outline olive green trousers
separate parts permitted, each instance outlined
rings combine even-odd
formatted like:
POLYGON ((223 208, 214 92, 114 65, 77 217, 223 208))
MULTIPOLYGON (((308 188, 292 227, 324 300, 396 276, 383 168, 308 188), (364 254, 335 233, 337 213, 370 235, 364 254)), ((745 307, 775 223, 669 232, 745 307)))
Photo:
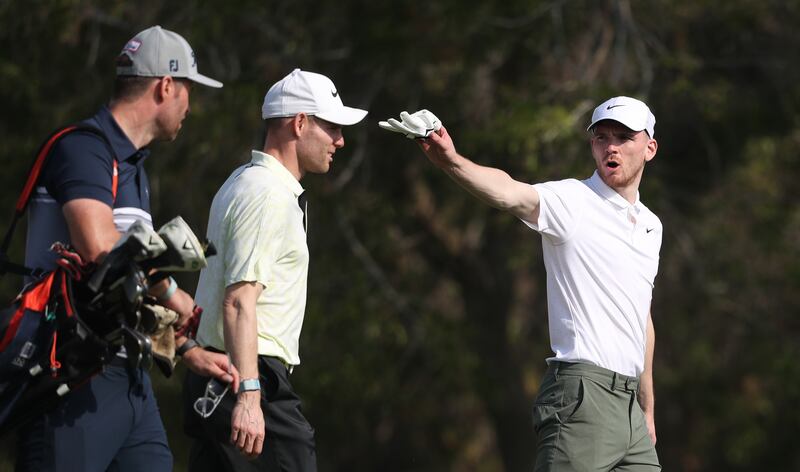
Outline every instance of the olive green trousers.
POLYGON ((656 452, 648 433, 643 413, 637 401, 639 379, 622 375, 594 365, 552 361, 544 378, 534 406, 534 426, 539 438, 535 468, 535 472, 602 471, 629 472, 655 472, 661 470, 656 452))

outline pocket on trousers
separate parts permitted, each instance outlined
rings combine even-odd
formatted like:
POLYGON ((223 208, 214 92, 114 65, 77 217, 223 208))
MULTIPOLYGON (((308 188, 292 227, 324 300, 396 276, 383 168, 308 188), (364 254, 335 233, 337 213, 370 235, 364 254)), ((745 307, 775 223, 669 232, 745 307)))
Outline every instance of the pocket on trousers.
POLYGON ((534 428, 537 434, 546 427, 552 424, 565 425, 575 414, 582 404, 584 395, 584 386, 582 377, 564 376, 557 380, 553 379, 544 383, 534 405, 534 428))

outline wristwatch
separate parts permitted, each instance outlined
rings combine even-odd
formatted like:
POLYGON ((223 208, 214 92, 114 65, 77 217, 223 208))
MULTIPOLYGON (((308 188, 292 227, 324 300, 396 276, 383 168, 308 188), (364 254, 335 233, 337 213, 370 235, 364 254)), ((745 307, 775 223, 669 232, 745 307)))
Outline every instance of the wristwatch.
POLYGON ((189 338, 180 346, 175 351, 178 356, 183 356, 186 352, 195 347, 199 347, 199 342, 198 344, 196 340, 189 338))
POLYGON ((251 378, 249 379, 245 379, 241 380, 239 388, 239 393, 243 392, 254 391, 260 391, 260 382, 258 378, 251 378))

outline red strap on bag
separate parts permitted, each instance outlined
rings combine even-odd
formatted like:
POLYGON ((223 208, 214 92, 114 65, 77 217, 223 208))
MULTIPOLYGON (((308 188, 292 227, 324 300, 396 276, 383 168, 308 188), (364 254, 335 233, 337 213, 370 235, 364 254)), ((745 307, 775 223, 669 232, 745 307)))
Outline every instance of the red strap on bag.
POLYGON ((0 342, 0 351, 3 351, 10 344, 17 332, 26 310, 28 309, 44 313, 45 307, 49 302, 53 281, 57 272, 51 272, 44 281, 40 283, 30 290, 20 295, 21 299, 18 308, 13 315, 3 338, 0 342))
POLYGON ((0 246, 0 276, 8 272, 26 276, 37 276, 41 274, 41 270, 29 268, 9 261, 7 253, 14 231, 19 220, 23 215, 28 205, 29 201, 52 150, 56 143, 67 134, 77 131, 85 131, 98 135, 112 150, 113 161, 112 178, 112 206, 116 199, 118 183, 118 162, 108 139, 100 129, 85 125, 71 125, 54 131, 50 136, 41 146, 33 163, 22 191, 15 206, 15 212, 9 227, 0 246))
POLYGON ((25 185, 17 201, 15 209, 17 215, 21 215, 25 210, 29 201, 32 192, 53 146, 59 139, 69 132, 73 131, 78 127, 73 125, 67 127, 55 132, 41 147, 30 171, 25 185))

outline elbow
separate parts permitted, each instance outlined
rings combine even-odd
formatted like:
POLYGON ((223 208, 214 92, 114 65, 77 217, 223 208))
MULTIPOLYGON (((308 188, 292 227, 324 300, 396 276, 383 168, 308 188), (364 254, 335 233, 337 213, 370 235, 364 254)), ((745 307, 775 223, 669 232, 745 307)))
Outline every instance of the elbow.
POLYGON ((230 297, 226 296, 223 300, 222 307, 223 316, 226 321, 231 322, 235 322, 238 318, 242 312, 242 305, 241 300, 236 297, 230 297))

